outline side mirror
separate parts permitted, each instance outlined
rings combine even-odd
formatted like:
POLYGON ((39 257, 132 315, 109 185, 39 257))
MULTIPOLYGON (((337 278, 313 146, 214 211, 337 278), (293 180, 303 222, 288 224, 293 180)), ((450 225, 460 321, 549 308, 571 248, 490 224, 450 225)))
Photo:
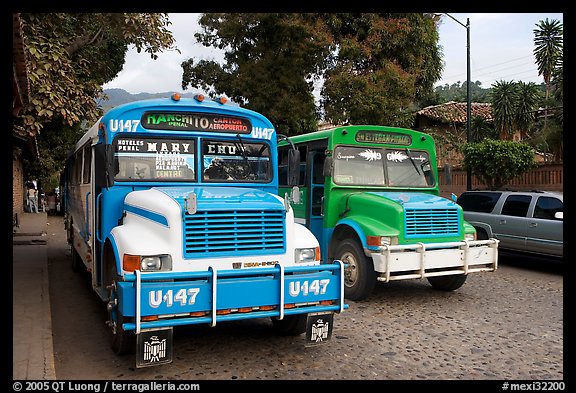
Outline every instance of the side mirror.
POLYGON ((107 185, 110 186, 114 184, 114 180, 115 176, 119 171, 119 162, 115 158, 115 153, 113 145, 109 144, 106 144, 106 161, 107 185))
POLYGON ((114 182, 114 177, 116 173, 114 162, 114 149, 112 145, 100 143, 95 145, 93 149, 94 158, 96 167, 105 168, 105 171, 98 171, 95 177, 96 188, 98 189, 111 186, 114 182))
POLYGON ((323 170, 323 176, 327 177, 331 177, 332 175, 333 157, 331 156, 326 156, 324 161, 323 170))
POLYGON ((288 152, 288 173, 287 178, 288 176, 287 182, 289 186, 298 186, 300 179, 300 151, 296 149, 289 149, 288 152))

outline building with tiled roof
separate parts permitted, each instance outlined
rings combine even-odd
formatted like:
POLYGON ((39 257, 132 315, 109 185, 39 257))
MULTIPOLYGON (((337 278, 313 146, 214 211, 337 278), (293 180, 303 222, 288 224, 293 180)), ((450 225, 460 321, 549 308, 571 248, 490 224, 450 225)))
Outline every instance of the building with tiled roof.
MULTIPOLYGON (((421 131, 431 134, 436 139, 437 162, 439 168, 447 165, 459 168, 462 164, 462 157, 458 147, 467 141, 467 103, 451 101, 443 104, 426 107, 420 110, 415 113, 415 129, 421 131)), ((471 103, 471 119, 479 117, 488 122, 493 122, 492 107, 490 103, 471 103)))
MULTIPOLYGON (((467 116, 467 103, 451 101, 443 104, 426 107, 416 112, 416 118, 417 126, 419 118, 423 122, 447 124, 466 124, 467 116)), ((491 103, 471 103, 471 118, 480 117, 487 121, 493 121, 491 103)))

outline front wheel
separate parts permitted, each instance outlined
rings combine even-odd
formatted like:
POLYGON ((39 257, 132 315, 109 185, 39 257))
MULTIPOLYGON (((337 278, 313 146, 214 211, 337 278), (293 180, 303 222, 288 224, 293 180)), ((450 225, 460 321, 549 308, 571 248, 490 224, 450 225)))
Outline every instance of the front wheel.
POLYGON ((294 336, 299 335, 305 332, 306 328, 307 314, 300 314, 298 315, 289 315, 280 320, 274 317, 272 319, 271 317, 274 330, 278 333, 285 336, 294 336))
POLYGON ((438 290, 447 291, 452 291, 457 289, 461 287, 465 282, 468 276, 463 274, 461 275, 452 275, 442 276, 428 277, 427 279, 432 286, 434 288, 438 290))
POLYGON ((123 325, 127 320, 118 309, 118 295, 117 276, 115 260, 111 247, 106 247, 105 256, 105 262, 107 266, 106 273, 105 284, 108 290, 108 301, 107 305, 108 315, 108 322, 111 333, 111 348, 117 355, 121 355, 133 352, 136 344, 134 332, 124 330, 123 325))
POLYGON ((361 246, 356 241, 349 239, 344 239, 338 246, 335 253, 335 258, 340 260, 347 265, 344 272, 344 286, 345 298, 352 300, 362 300, 372 293, 376 282, 376 274, 374 270, 374 266, 372 260, 366 257, 361 246))
POLYGON ((72 271, 76 273, 80 273, 86 271, 83 261, 82 261, 80 256, 74 247, 72 243, 70 246, 71 247, 71 251, 72 257, 71 255, 72 264, 71 262, 72 271))

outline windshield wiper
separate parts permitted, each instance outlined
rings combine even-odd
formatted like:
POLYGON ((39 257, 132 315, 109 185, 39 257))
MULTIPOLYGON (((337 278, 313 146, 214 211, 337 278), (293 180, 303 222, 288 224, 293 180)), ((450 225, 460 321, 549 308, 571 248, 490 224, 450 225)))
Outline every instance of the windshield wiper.
POLYGON ((405 150, 411 162, 418 174, 418 175, 422 175, 421 174, 415 162, 411 156, 410 150, 407 147, 405 150))
POLYGON ((240 134, 238 134, 236 135, 239 141, 240 149, 243 157, 246 162, 248 159, 245 147, 241 138, 240 134))

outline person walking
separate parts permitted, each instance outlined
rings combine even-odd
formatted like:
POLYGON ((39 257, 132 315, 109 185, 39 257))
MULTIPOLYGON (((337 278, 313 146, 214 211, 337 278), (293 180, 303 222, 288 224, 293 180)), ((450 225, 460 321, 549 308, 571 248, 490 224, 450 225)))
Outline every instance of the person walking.
POLYGON ((28 187, 27 194, 28 203, 30 212, 33 213, 39 213, 38 208, 38 200, 37 191, 33 183, 30 183, 28 187))

